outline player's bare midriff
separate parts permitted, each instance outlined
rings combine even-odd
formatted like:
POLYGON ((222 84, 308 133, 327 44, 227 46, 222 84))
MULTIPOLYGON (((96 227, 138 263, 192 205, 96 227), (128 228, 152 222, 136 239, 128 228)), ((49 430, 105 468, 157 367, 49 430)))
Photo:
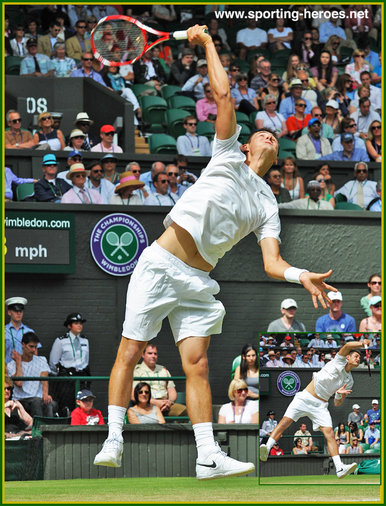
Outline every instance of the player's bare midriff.
POLYGON ((194 268, 209 272, 213 269, 212 265, 205 261, 198 251, 197 247, 193 238, 186 230, 173 222, 157 240, 157 244, 175 256, 188 265, 194 268))
POLYGON ((307 386, 305 389, 306 390, 315 397, 322 401, 327 402, 325 399, 323 399, 316 394, 315 389, 314 383, 314 379, 312 379, 312 380, 307 386))

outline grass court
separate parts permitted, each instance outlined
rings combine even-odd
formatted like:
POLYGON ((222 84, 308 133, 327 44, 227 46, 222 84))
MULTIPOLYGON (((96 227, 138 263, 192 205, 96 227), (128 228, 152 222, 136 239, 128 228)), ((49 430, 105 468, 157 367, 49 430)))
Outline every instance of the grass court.
POLYGON ((242 477, 200 482, 193 478, 135 478, 76 480, 61 480, 18 482, 5 482, 3 502, 17 504, 54 502, 59 503, 147 503, 208 503, 235 502, 239 503, 300 502, 318 503, 327 502, 334 503, 345 502, 350 503, 361 502, 365 503, 380 502, 380 477, 372 475, 351 475, 341 481, 334 475, 325 476, 296 476, 272 478, 251 478, 242 477))

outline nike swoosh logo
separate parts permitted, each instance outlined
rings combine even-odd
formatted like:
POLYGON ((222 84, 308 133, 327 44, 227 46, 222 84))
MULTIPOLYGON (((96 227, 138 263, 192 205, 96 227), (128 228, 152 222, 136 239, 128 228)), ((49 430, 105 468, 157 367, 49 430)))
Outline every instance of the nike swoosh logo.
POLYGON ((217 466, 215 462, 213 461, 212 460, 212 464, 197 464, 204 467, 212 468, 216 468, 217 466))

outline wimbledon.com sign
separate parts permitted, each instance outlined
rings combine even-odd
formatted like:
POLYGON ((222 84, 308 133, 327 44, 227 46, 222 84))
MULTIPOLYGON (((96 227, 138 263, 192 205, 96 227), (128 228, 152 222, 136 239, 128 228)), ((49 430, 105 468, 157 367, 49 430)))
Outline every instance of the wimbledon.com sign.
POLYGON ((70 273, 75 271, 75 222, 74 215, 67 213, 48 213, 13 211, 7 211, 5 219, 5 264, 6 272, 70 273))

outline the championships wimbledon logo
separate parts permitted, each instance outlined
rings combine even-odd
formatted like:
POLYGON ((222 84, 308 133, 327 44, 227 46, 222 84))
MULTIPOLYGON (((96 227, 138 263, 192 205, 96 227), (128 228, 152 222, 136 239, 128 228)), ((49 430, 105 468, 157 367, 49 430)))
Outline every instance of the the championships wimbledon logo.
POLYGON ((107 273, 116 276, 124 276, 132 273, 142 252, 148 245, 148 239, 145 231, 142 225, 135 219, 129 215, 117 213, 108 215, 99 221, 93 229, 90 239, 90 245, 92 256, 99 267, 107 273))
POLYGON ((285 371, 280 374, 277 379, 277 386, 281 394, 288 396, 293 396, 299 391, 300 387, 300 380, 299 376, 295 373, 291 371, 285 371))

